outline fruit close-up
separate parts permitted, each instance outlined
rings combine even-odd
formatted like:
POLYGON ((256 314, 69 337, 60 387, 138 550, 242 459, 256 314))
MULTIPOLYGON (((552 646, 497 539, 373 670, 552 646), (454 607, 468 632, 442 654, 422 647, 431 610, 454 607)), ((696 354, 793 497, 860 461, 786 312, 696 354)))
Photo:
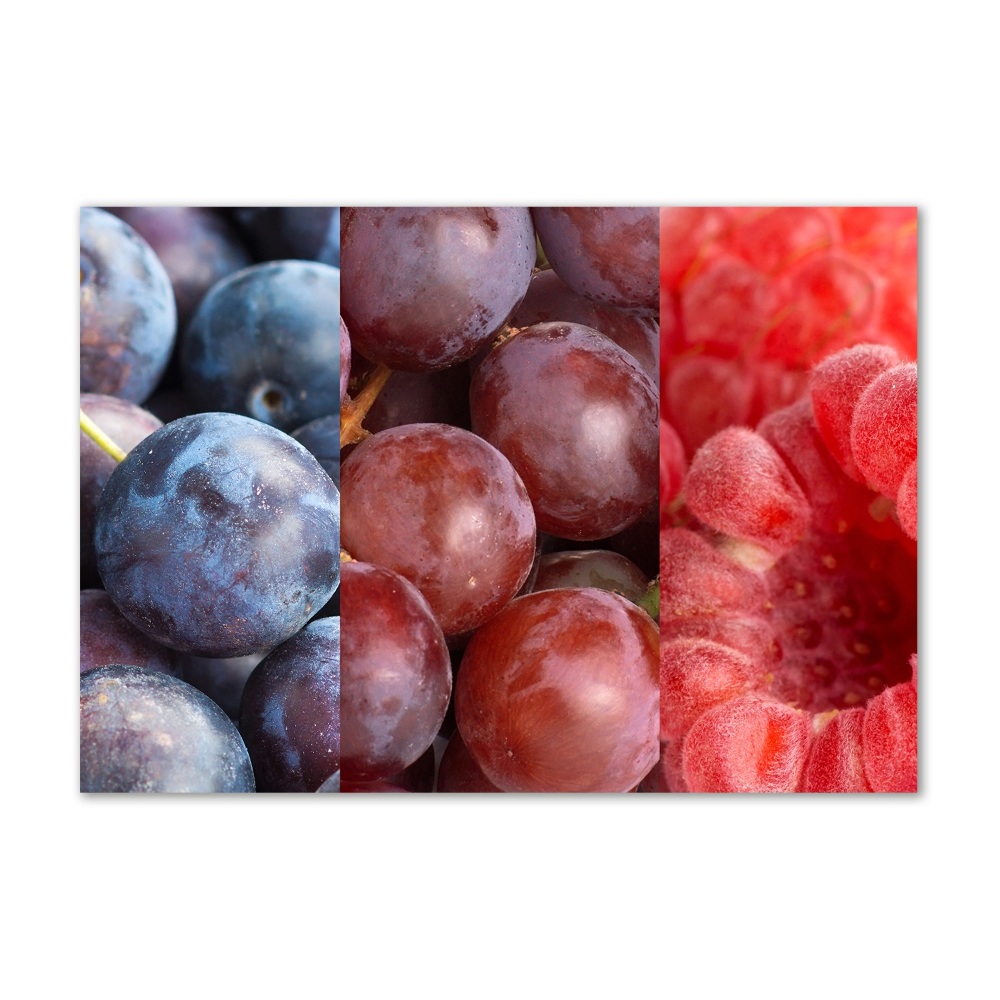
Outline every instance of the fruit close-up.
POLYGON ((918 511, 917 214, 911 207, 85 208, 81 211, 81 791, 424 792, 916 792, 918 511))
POLYGON ((659 759, 656 598, 658 489, 657 216, 656 208, 345 208, 341 258, 343 317, 350 353, 347 392, 341 407, 342 543, 343 702, 345 743, 344 779, 354 791, 409 787, 399 772, 432 749, 439 765, 436 791, 565 792, 629 792, 637 789, 659 759))
POLYGON ((664 340, 661 353, 660 662, 661 754, 653 785, 673 792, 915 792, 917 788, 917 216, 913 208, 665 208, 661 210, 661 300, 664 340))

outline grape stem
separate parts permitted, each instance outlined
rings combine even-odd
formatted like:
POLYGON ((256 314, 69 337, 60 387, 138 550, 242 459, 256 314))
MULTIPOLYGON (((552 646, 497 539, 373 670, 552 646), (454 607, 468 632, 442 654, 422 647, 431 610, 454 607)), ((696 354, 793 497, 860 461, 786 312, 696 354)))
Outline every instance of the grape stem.
POLYGON ((660 599, 660 582, 658 577, 651 582, 645 594, 635 603, 641 608, 655 621, 659 621, 660 599))
POLYGON ((126 452, 122 449, 95 424, 81 409, 80 414, 80 426, 82 431, 104 451, 117 462, 121 462, 126 456, 126 452))
POLYGON ((346 397, 341 407, 340 428, 340 448, 363 441, 369 434, 361 425, 371 406, 377 398, 392 372, 385 365, 379 365, 355 399, 346 397))

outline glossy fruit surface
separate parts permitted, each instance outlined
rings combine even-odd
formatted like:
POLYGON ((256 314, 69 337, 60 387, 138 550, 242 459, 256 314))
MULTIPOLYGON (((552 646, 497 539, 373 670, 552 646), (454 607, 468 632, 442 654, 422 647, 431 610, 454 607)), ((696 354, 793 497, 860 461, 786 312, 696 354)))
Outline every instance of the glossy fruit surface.
POLYGON ((590 791, 623 792, 633 789, 654 766, 659 752, 658 636, 654 621, 619 595, 586 588, 547 591, 520 597, 474 635, 462 659, 456 682, 456 724, 468 749, 489 780, 505 791, 590 791))
POLYGON ((526 292, 536 253, 531 217, 525 208, 345 208, 342 215, 343 313, 355 349, 374 362, 405 371, 428 371, 448 367, 469 358, 498 332, 526 292))
POLYGON ((540 271, 534 275, 524 299, 512 315, 510 322, 511 327, 521 328, 548 322, 571 322, 594 329, 606 336, 632 356, 655 383, 659 370, 660 332, 655 316, 638 314, 592 300, 573 291, 552 269, 540 271))
POLYGON ((452 692, 451 664, 443 634, 421 592, 399 574, 382 566, 353 561, 344 564, 341 597, 344 624, 342 653, 343 777, 346 782, 369 782, 393 777, 415 762, 428 750, 441 726, 452 692))
POLYGON ((634 603, 644 595, 650 582, 644 573, 630 560, 619 553, 604 549, 557 551, 541 555, 537 576, 531 590, 535 591, 571 587, 590 587, 620 594, 634 603))
POLYGON ((412 424, 379 432, 361 443, 345 461, 342 470, 343 546, 354 558, 388 567, 412 582, 426 598, 442 630, 450 636, 479 627, 511 600, 527 578, 535 554, 535 520, 527 491, 508 460, 489 443, 467 431, 439 424, 412 424))
POLYGON ((526 486, 541 530, 567 539, 599 540, 620 532, 656 506, 658 483, 658 403, 655 385, 631 356, 593 329, 570 323, 548 323, 526 328, 490 352, 475 373, 470 390, 472 429, 506 455, 526 486))
POLYGON ((441 759, 437 780, 436 791, 443 793, 455 793, 478 792, 497 793, 502 792, 486 776, 465 745, 460 733, 455 732, 449 741, 441 759))
POLYGON ((655 207, 567 208, 532 208, 532 215, 543 250, 553 268, 563 281, 581 295, 611 305, 655 311, 659 297, 657 270, 659 256, 658 211, 655 207))

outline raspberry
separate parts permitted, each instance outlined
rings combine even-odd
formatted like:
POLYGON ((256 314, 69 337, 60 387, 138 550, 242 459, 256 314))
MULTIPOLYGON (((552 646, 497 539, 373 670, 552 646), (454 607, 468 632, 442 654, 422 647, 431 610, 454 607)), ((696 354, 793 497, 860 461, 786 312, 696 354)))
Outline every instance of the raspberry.
POLYGON ((660 211, 660 262, 661 292, 678 288, 699 259, 714 245, 716 240, 728 227, 731 210, 723 208, 679 207, 660 211))
POLYGON ((685 780, 683 770, 682 742, 678 740, 673 742, 661 744, 661 757, 657 768, 659 780, 666 786, 666 790, 673 792, 686 792, 690 791, 685 780))
POLYGON ((687 342, 693 345, 711 345, 724 356, 736 357, 742 354, 746 345, 768 328, 770 318, 778 310, 774 286, 767 276, 738 260, 722 259, 704 268, 681 292, 681 310, 684 317, 687 342))
POLYGON ((858 468, 870 485, 888 497, 895 499, 904 475, 917 454, 917 368, 915 362, 896 366, 884 372, 873 380, 859 398, 851 424, 851 451, 858 468))
POLYGON ((751 210, 734 230, 731 239, 731 248, 754 268, 769 275, 779 275, 793 264, 801 262, 815 254, 821 254, 839 241, 839 225, 833 210, 822 208, 804 208, 792 207, 783 209, 767 208, 751 210))
POLYGON ((918 504, 917 489, 917 462, 915 458, 904 474, 896 499, 897 513, 901 527, 912 540, 917 540, 917 508, 918 504))
POLYGON ((748 657, 725 645, 700 639, 682 639, 660 645, 661 740, 675 740, 684 735, 700 715, 714 706, 744 693, 752 686, 754 666, 748 657))
POLYGON ((666 622, 670 616, 687 617, 757 609, 763 606, 766 599, 766 591, 762 582, 756 574, 737 564, 720 553, 706 540, 689 530, 666 528, 660 535, 661 608, 669 609, 666 615, 661 613, 661 621, 666 622))
POLYGON ((670 424, 661 419, 660 424, 659 454, 660 470, 660 503, 663 508, 672 501, 680 491, 686 469, 686 462, 682 443, 670 424))
POLYGON ((874 379, 900 362, 898 352, 883 345, 862 345, 833 354, 822 362, 812 371, 810 390, 814 418, 818 429, 832 456, 848 475, 860 482, 864 479, 853 460, 851 446, 851 427, 857 402, 874 379))
POLYGON ((917 788, 917 693, 913 684, 899 684, 885 690, 870 702, 865 713, 863 731, 864 772, 873 792, 915 792, 917 788))
POLYGON ((855 708, 833 715, 815 739, 806 764, 802 790, 810 792, 864 792, 871 791, 864 774, 862 747, 862 732, 865 709, 855 708))
POLYGON ((781 553, 796 543, 803 535, 811 520, 809 503, 781 458, 762 437, 746 428, 732 427, 717 433, 698 450, 690 466, 685 494, 689 508, 702 522, 720 532, 757 543, 773 553, 781 553))
POLYGON ((687 449, 688 471, 678 495, 661 508, 661 757, 656 780, 674 791, 913 791, 916 787, 916 215, 914 209, 733 209, 665 209, 661 216, 661 300, 671 317, 661 359, 662 413, 687 449))
POLYGON ((748 695, 711 708, 698 719, 685 737, 683 748, 684 777, 691 792, 779 792, 796 790, 809 748, 811 729, 808 715, 791 707, 754 695, 748 695))
POLYGON ((758 425, 758 433, 773 446, 792 472, 810 504, 814 525, 821 530, 843 532, 857 521, 862 510, 869 500, 867 492, 851 480, 836 463, 820 437, 809 399, 803 398, 796 403, 770 414, 758 425))
POLYGON ((692 455, 703 442, 722 429, 735 424, 744 424, 749 421, 753 402, 754 386, 744 364, 738 360, 701 355, 679 358, 673 365, 661 389, 664 412, 679 415, 672 418, 676 432, 683 442, 687 454, 692 455))
POLYGON ((735 416, 731 422, 755 425, 763 416, 793 401, 792 395, 773 392, 784 374, 800 376, 828 355, 861 343, 889 346, 897 352, 897 361, 916 357, 916 209, 786 207, 782 208, 668 208, 661 210, 661 314, 664 318, 661 364, 664 414, 691 452, 721 428, 722 413, 750 406, 746 416, 735 416), (684 361, 702 358, 698 376, 706 387, 709 376, 728 390, 703 397, 682 394, 678 381, 691 384, 696 373, 679 374, 684 361), (730 361, 728 376, 704 363, 709 359, 730 361), (713 406, 716 420, 706 420, 705 406, 713 406))
POLYGON ((877 295, 874 281, 867 269, 855 261, 832 253, 810 260, 794 270, 780 285, 779 315, 768 332, 763 351, 769 356, 796 363, 857 343, 871 326, 876 310, 877 295))

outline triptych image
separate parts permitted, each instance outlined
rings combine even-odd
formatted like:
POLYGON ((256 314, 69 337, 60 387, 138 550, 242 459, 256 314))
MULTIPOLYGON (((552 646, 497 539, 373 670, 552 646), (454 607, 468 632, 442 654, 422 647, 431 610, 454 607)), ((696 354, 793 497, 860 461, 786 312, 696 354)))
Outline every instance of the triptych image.
POLYGON ((83 207, 80 211, 80 792, 910 793, 917 792, 917 209, 912 207, 83 207))

